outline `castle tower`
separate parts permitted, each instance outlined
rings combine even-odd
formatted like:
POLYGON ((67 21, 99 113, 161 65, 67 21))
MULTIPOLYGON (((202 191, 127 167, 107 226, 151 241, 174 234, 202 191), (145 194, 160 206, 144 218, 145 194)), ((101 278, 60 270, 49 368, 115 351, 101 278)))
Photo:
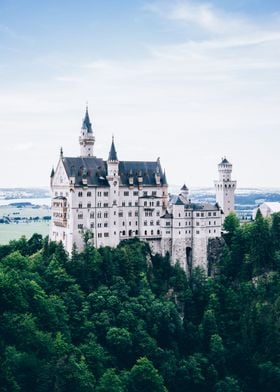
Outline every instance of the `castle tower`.
POLYGON ((116 246, 119 242, 119 237, 118 214, 118 206, 119 184, 120 179, 119 176, 119 163, 115 146, 114 141, 114 137, 112 137, 112 141, 108 159, 107 162, 107 174, 106 178, 110 186, 109 195, 109 206, 111 207, 109 210, 109 222, 110 220, 109 230, 110 246, 116 246))
POLYGON ((234 205, 235 197, 234 195, 236 187, 236 181, 231 180, 232 165, 226 158, 222 158, 222 161, 218 165, 219 176, 219 180, 215 182, 216 197, 216 201, 222 209, 225 217, 229 215, 230 212, 234 212, 235 208, 234 205))
POLYGON ((92 127, 92 125, 90 121, 88 111, 88 107, 86 107, 86 111, 81 130, 81 134, 79 138, 80 148, 82 158, 83 157, 92 157, 93 155, 93 147, 95 142, 95 138, 93 134, 92 127))

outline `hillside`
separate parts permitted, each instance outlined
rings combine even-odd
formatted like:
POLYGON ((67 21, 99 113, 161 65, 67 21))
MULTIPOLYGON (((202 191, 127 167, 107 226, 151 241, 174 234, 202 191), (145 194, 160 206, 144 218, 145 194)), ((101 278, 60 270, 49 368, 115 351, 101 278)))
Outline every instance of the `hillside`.
POLYGON ((137 240, 123 242, 116 249, 104 248, 97 250, 89 246, 79 255, 75 249, 69 259, 60 244, 50 243, 37 234, 29 240, 22 239, 0 247, 0 288, 1 302, 0 325, 0 391, 38 391, 157 392, 169 391, 212 392, 231 392, 280 391, 279 347, 280 343, 279 317, 280 267, 280 215, 275 215, 270 222, 258 215, 256 221, 240 227, 234 216, 228 218, 226 224, 226 244, 223 255, 214 267, 214 277, 208 278, 198 269, 188 278, 178 266, 170 266, 168 257, 151 256, 147 245, 137 240))

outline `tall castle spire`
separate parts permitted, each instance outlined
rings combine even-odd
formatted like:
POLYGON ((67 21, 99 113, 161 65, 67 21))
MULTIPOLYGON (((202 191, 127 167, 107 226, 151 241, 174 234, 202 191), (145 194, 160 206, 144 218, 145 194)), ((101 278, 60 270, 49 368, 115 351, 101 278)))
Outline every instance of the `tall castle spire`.
POLYGON ((112 136, 112 141, 110 150, 109 154, 108 161, 118 161, 117 154, 114 142, 114 136, 112 136))
POLYGON ((81 154, 82 157, 89 157, 93 156, 93 148, 95 141, 95 137, 93 134, 92 125, 90 121, 88 110, 88 106, 87 105, 85 116, 82 124, 81 133, 79 139, 81 154))

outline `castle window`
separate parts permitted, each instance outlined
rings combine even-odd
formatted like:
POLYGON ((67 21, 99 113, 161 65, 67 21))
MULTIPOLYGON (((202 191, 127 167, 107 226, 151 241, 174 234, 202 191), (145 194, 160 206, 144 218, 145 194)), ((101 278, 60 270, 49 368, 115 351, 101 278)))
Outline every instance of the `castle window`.
POLYGON ((121 217, 123 217, 123 212, 119 212, 118 216, 121 217))
POLYGON ((179 236, 181 233, 181 231, 179 231, 179 236))
POLYGON ((156 191, 152 191, 152 196, 156 196, 157 194, 157 192, 156 191))
POLYGON ((125 207, 125 202, 122 202, 122 206, 125 207))
POLYGON ((150 206, 154 206, 154 202, 150 202, 150 206))
POLYGON ((209 230, 209 233, 211 233, 211 230, 209 230))
POLYGON ((97 204, 97 208, 98 206, 100 209, 101 205, 101 202, 98 202, 97 204))
POLYGON ((108 207, 108 203, 104 203, 103 207, 104 206, 106 209, 108 207))
POLYGON ((113 206, 116 206, 117 205, 117 201, 115 199, 113 202, 113 206))
POLYGON ((78 193, 78 197, 82 197, 83 195, 83 194, 80 190, 78 193))
POLYGON ((109 237, 109 233, 105 232, 107 233, 104 233, 104 237, 109 237))
POLYGON ((124 194, 124 196, 129 196, 129 192, 127 191, 125 191, 124 194))
POLYGON ((125 231, 124 232, 123 230, 122 235, 125 236, 125 231))
POLYGON ((211 212, 208 212, 208 216, 211 216, 211 212))
POLYGON ((78 229, 83 229, 83 224, 78 224, 78 229))
POLYGON ((78 208, 82 208, 82 203, 79 203, 78 206, 78 208))
POLYGON ((99 222, 97 225, 98 228, 101 228, 102 226, 101 222, 100 224, 99 222))
POLYGON ((133 196, 138 196, 138 191, 134 191, 133 194, 133 196))
POLYGON ((138 235, 138 230, 136 230, 135 233, 135 235, 138 235))
POLYGON ((150 225, 153 226, 154 224, 154 222, 152 221, 150 221, 150 225))
POLYGON ((131 226, 131 221, 129 221, 129 226, 131 226))
POLYGON ((147 206, 147 201, 144 201, 144 206, 147 206))
POLYGON ((157 201, 156 205, 159 206, 160 206, 160 201, 157 201))
POLYGON ((87 197, 91 197, 91 192, 87 192, 87 197))
POLYGON ((97 218, 101 218, 102 216, 101 212, 98 212, 97 217, 97 218))
MULTIPOLYGON (((106 197, 108 197, 109 193, 107 191, 102 194, 106 197)), ((105 236, 105 235, 104 234, 104 236, 105 236)))
POLYGON ((114 225, 116 225, 116 221, 114 221, 114 225))
POLYGON ((160 221, 158 220, 156 223, 156 225, 160 226, 158 225, 160 225, 160 221))
POLYGON ((196 216, 199 217, 201 215, 198 213, 196 213, 196 216))
POLYGON ((144 233, 144 235, 147 235, 147 230, 145 230, 144 233))
POLYGON ((209 225, 211 225, 211 221, 209 221, 209 225))
POLYGON ((138 211, 135 212, 135 217, 138 217, 138 211))
POLYGON ((214 225, 216 225, 216 221, 214 221, 214 225))
POLYGON ((98 238, 101 238, 102 237, 102 233, 98 233, 98 238))
POLYGON ((131 210, 128 214, 129 217, 132 217, 132 213, 131 210))
POLYGON ((156 216, 160 216, 160 211, 157 211, 156 214, 156 216))
POLYGON ((160 235, 160 230, 157 230, 157 234, 160 235))
POLYGON ((148 194, 147 190, 146 192, 145 190, 143 193, 143 196, 147 196, 148 194))
POLYGON ((154 235, 154 231, 152 229, 151 231, 151 235, 154 235))
POLYGON ((98 191, 97 194, 98 197, 101 197, 102 196, 102 192, 98 191))
POLYGON ((216 216, 216 212, 213 212, 213 216, 216 216))
POLYGON ((87 206, 88 209, 91 208, 91 203, 88 203, 87 206))
POLYGON ((181 226, 181 222, 179 222, 178 225, 181 226))
POLYGON ((104 214, 104 218, 108 218, 108 213, 106 211, 104 214))
POLYGON ((108 227, 108 223, 106 221, 104 224, 104 227, 108 227))
POLYGON ((204 213, 201 213, 201 217, 204 217, 204 213))
POLYGON ((135 202, 135 207, 138 207, 138 202, 135 202))
POLYGON ((214 228, 214 233, 216 233, 216 230, 214 228))
POLYGON ((144 221, 144 226, 147 226, 147 221, 144 221))
POLYGON ((178 216, 181 217, 181 214, 179 212, 178 216))
POLYGON ((166 226, 170 226, 170 222, 166 222, 166 226))
POLYGON ((90 226, 92 228, 94 228, 94 223, 91 223, 90 226))
POLYGON ((199 222, 196 222, 196 226, 199 226, 199 222))
POLYGON ((123 223, 123 226, 125 226, 125 222, 123 221, 122 225, 123 223))
POLYGON ((196 232, 196 234, 199 234, 200 233, 198 229, 196 232))
POLYGON ((78 219, 83 219, 83 214, 78 214, 78 219))
POLYGON ((128 205, 130 207, 132 207, 132 202, 129 202, 128 205))

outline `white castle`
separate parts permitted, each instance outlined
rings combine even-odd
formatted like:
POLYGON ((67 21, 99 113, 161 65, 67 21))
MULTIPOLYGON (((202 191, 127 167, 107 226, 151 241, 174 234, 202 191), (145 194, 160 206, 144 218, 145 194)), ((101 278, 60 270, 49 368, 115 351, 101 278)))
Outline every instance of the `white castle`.
POLYGON ((207 250, 209 239, 221 237, 222 222, 224 217, 234 210, 234 191, 237 183, 231 180, 232 165, 224 158, 219 165, 220 180, 215 182, 217 201, 215 205, 190 202, 188 189, 185 184, 181 189, 181 193, 177 196, 170 196, 165 172, 162 169, 159 158, 154 161, 123 161, 118 158, 113 138, 107 161, 94 156, 94 148, 95 138, 87 108, 79 139, 80 147, 80 157, 64 157, 61 149, 60 157, 56 170, 51 172, 52 210, 52 218, 50 239, 57 242, 61 241, 70 254, 75 243, 79 251, 84 247, 84 233, 90 233, 90 240, 95 247, 109 246, 114 247, 118 245, 121 240, 137 237, 149 243, 152 251, 164 255, 168 252, 173 263, 179 262, 181 266, 186 272, 190 272, 193 267, 200 266, 207 270, 207 250))

